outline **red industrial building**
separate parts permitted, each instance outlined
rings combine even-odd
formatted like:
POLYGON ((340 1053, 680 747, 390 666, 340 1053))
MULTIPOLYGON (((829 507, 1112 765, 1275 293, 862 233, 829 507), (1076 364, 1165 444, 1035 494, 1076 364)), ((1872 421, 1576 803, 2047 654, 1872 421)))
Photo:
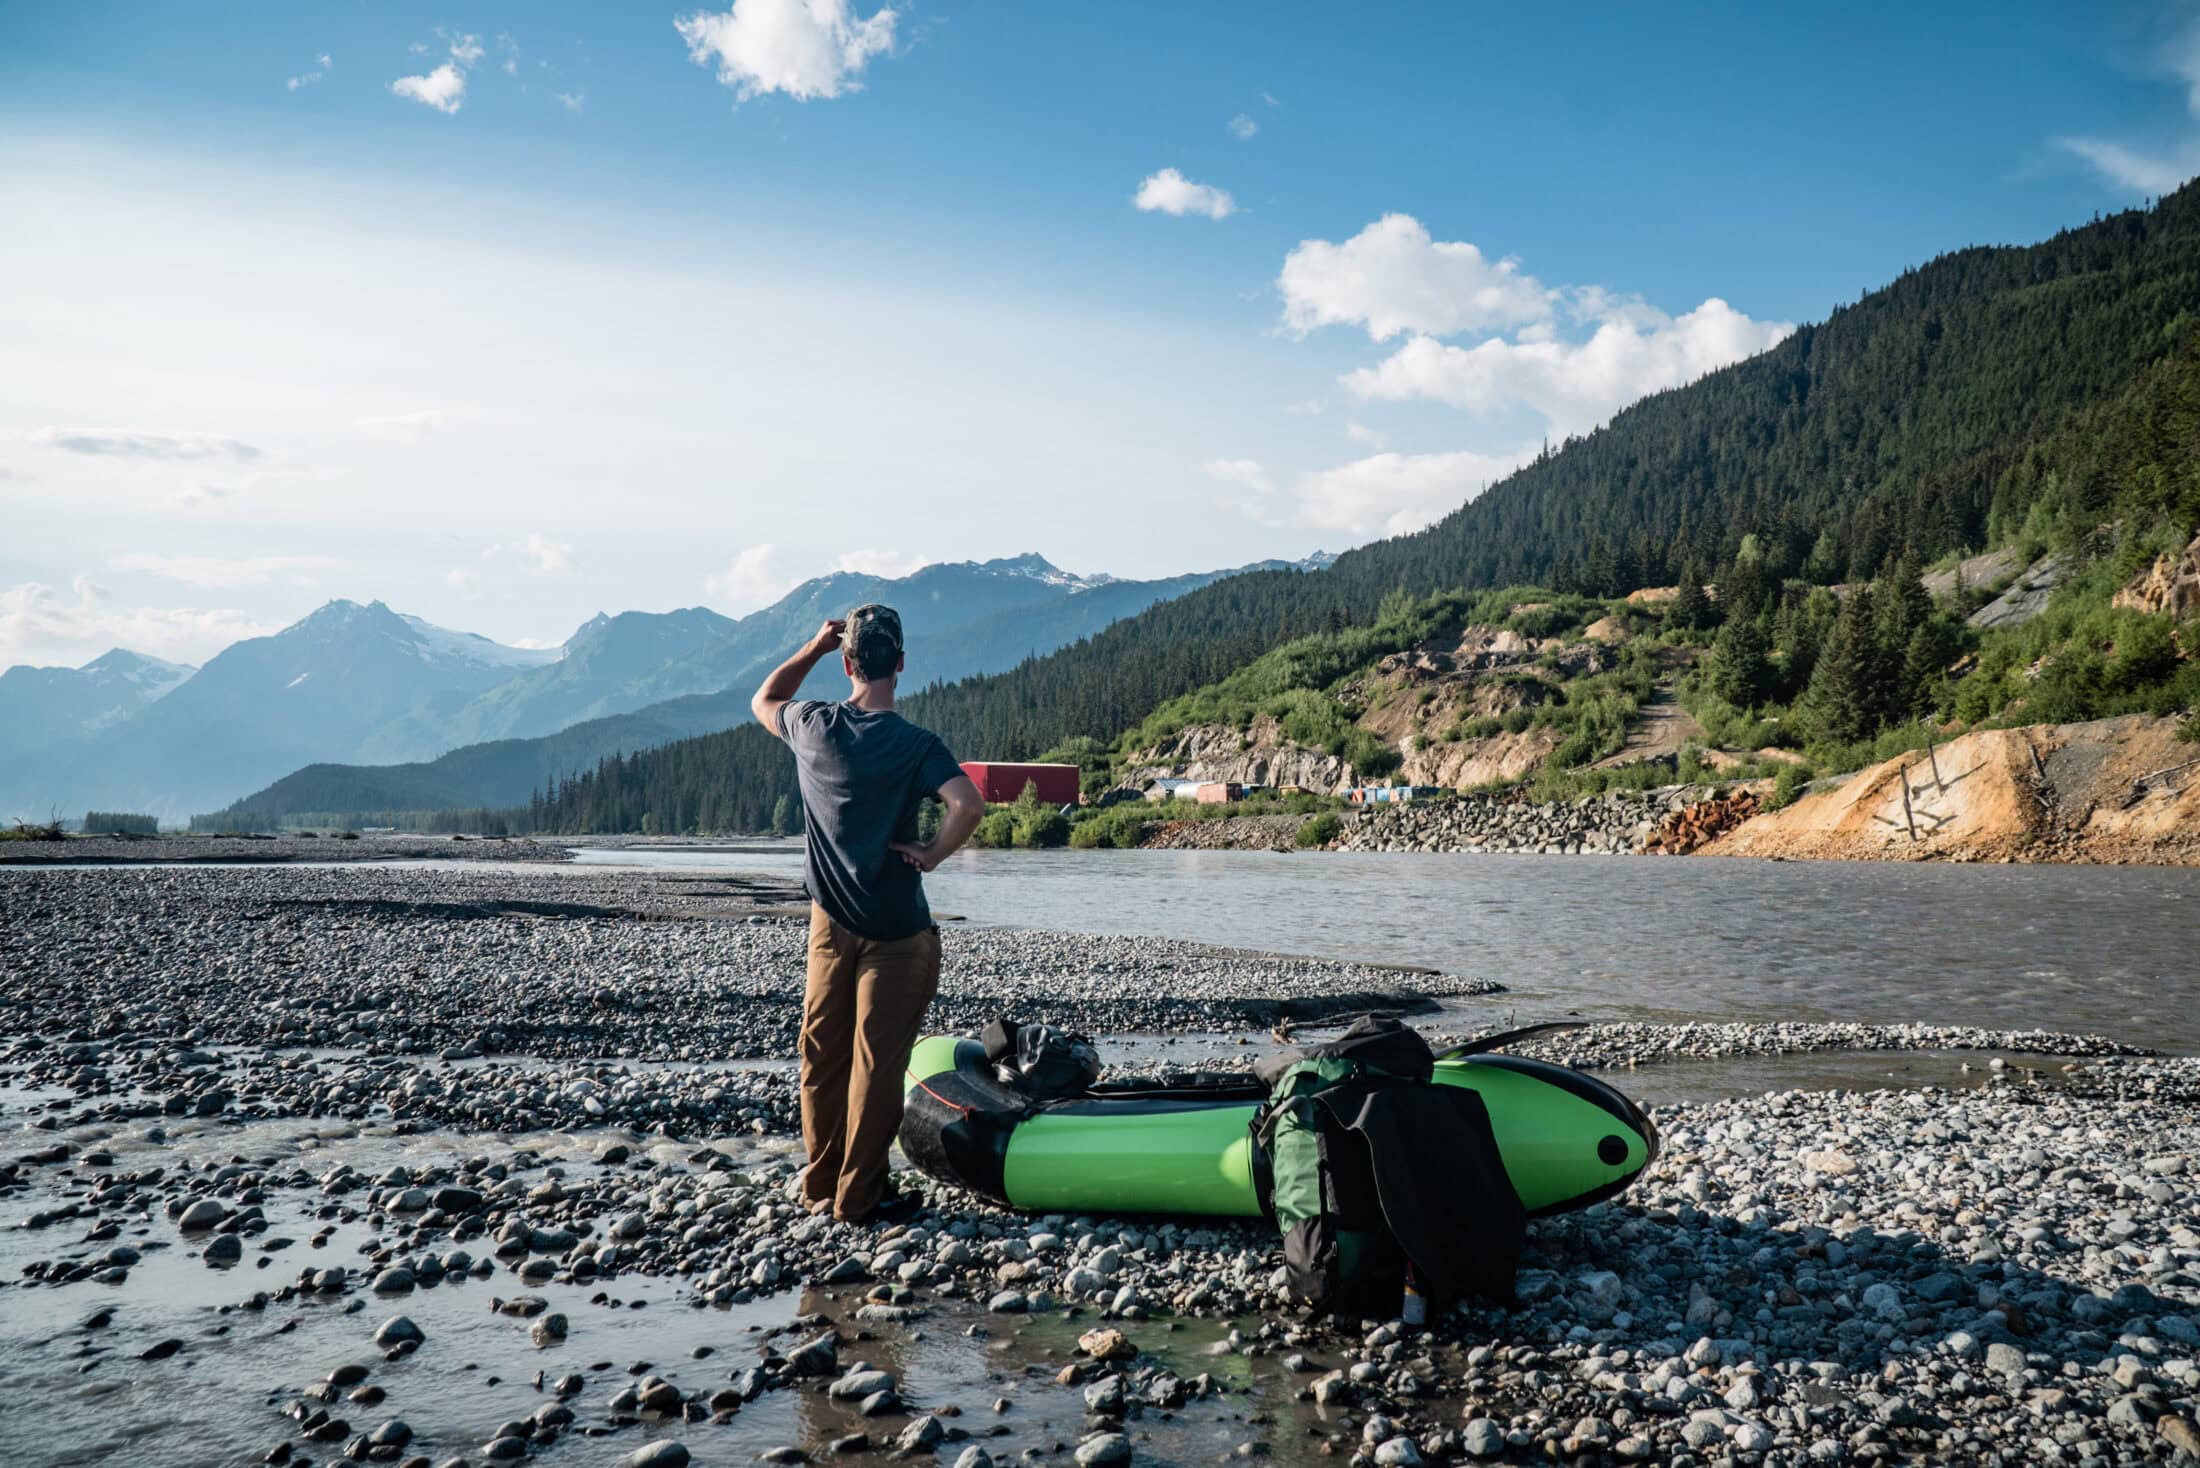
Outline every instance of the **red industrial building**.
POLYGON ((1038 798, 1044 803, 1058 805, 1078 803, 1080 796, 1081 770, 1076 764, 1004 763, 968 761, 960 765, 986 802, 994 804, 1011 803, 1019 797, 1027 784, 1035 785, 1038 798))

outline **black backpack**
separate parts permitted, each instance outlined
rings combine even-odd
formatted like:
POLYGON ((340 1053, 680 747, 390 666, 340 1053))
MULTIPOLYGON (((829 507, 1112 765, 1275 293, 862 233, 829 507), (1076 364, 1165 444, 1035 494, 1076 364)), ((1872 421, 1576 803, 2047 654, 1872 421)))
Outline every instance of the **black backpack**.
POLYGON ((1333 1042, 1280 1053, 1256 1067, 1271 1095, 1252 1120, 1256 1186, 1264 1213, 1282 1234, 1286 1269, 1294 1292, 1318 1310, 1345 1316, 1388 1319, 1399 1314, 1409 1282, 1436 1307, 1469 1292, 1509 1302, 1526 1216, 1503 1168, 1480 1096, 1471 1089, 1432 1083, 1435 1058, 1421 1035, 1393 1019, 1366 1015, 1333 1042))
POLYGON ((1004 1017, 984 1027, 979 1036, 999 1083, 1035 1100, 1069 1099, 1084 1095, 1097 1082, 1102 1068, 1096 1049, 1088 1037, 1044 1024, 1022 1024, 1004 1017))

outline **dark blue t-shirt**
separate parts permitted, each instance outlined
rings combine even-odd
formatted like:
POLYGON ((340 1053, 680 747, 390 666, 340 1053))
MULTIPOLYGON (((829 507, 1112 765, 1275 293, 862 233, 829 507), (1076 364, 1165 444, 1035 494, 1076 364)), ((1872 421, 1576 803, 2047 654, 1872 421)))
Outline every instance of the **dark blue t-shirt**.
POLYGON ((789 701, 780 711, 780 731, 795 755, 805 819, 805 881, 811 897, 834 921, 867 939, 893 941, 912 936, 932 924, 919 872, 888 847, 891 840, 915 841, 918 804, 963 772, 938 736, 892 713, 863 710, 847 702, 789 701))

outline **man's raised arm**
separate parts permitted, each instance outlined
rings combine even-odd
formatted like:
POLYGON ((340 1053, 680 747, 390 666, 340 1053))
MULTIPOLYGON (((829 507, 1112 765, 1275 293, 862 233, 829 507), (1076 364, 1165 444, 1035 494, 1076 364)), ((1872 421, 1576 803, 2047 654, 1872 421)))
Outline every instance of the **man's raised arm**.
POLYGON ((803 681, 816 664, 839 649, 844 625, 843 619, 829 619, 805 645, 768 675, 751 699, 752 714, 776 736, 784 737, 780 722, 780 712, 799 690, 803 681))

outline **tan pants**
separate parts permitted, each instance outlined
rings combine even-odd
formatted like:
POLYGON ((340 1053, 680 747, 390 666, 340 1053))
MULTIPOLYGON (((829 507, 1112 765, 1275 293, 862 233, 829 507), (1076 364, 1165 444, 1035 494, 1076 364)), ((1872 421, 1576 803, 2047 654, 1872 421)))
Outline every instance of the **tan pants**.
POLYGON ((809 933, 807 978, 800 1043, 800 1094, 802 1129, 809 1162, 802 1179, 806 1206, 814 1213, 830 1212, 842 1220, 862 1219, 880 1202, 886 1183, 889 1153, 902 1118, 907 1059, 938 985, 942 949, 936 927, 891 943, 868 940, 839 925, 813 903, 809 933))

